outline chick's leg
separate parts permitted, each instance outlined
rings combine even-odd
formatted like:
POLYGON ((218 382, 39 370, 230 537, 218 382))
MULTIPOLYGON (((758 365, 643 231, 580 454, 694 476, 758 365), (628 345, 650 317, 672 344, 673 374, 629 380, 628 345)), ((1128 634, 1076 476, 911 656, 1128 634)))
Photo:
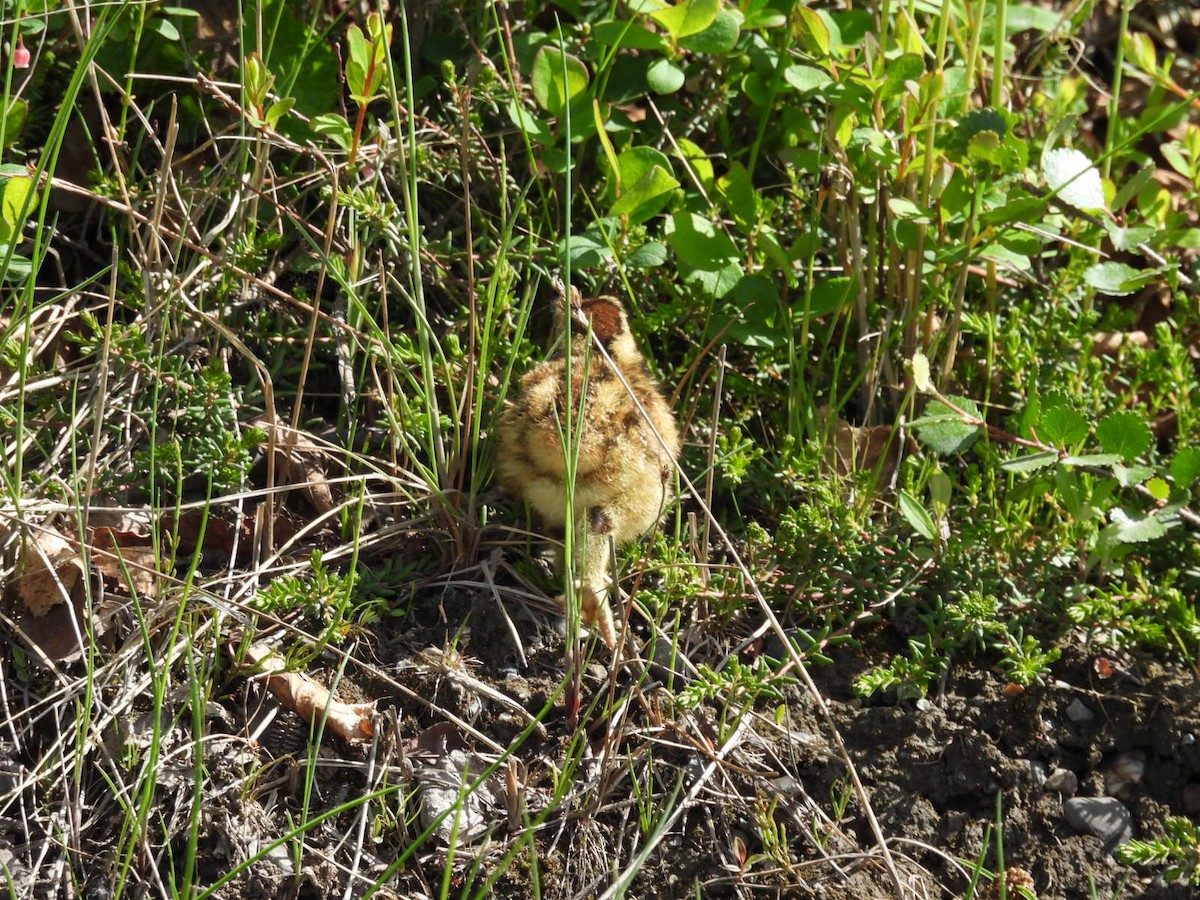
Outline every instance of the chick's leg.
POLYGON ((608 599, 612 582, 609 575, 612 552, 610 537, 613 525, 606 512, 601 508, 589 509, 586 516, 585 553, 585 565, 582 577, 582 611, 584 620, 594 628, 609 649, 613 649, 616 644, 616 632, 613 614, 608 599))
MULTIPOLYGON (((616 633, 613 615, 608 599, 611 582, 608 574, 611 553, 609 536, 612 530, 611 522, 602 508, 596 508, 588 510, 576 531, 577 537, 584 545, 582 568, 577 584, 580 594, 583 621, 593 628, 608 648, 613 649, 616 643, 616 633)), ((566 608, 566 595, 561 595, 556 600, 566 608)))

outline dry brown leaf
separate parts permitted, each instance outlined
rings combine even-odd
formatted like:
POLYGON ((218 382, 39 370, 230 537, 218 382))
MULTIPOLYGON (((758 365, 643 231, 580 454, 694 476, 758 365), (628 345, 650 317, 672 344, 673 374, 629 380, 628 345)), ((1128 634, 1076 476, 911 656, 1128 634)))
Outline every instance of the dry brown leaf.
POLYGON ((160 577, 157 568, 157 554, 153 547, 122 547, 107 551, 101 545, 91 558, 93 564, 105 581, 106 589, 115 593, 145 597, 156 597, 160 577))
POLYGON ((488 767, 488 763, 469 751, 466 743, 450 723, 443 722, 432 726, 410 743, 414 774, 421 803, 421 822, 425 827, 434 826, 434 833, 445 844, 472 842, 484 837, 502 820, 498 811, 507 807, 504 785, 495 775, 486 779, 473 790, 468 790, 488 767))
POLYGON ((17 593, 22 603, 35 619, 43 617, 55 606, 70 602, 76 585, 85 574, 82 558, 74 545, 52 529, 36 529, 24 546, 22 573, 17 581, 17 593))
POLYGON ((376 708, 375 702, 352 704, 343 702, 333 697, 330 691, 304 674, 286 671, 286 663, 281 654, 263 643, 254 643, 246 651, 247 658, 264 672, 267 687, 285 707, 294 711, 311 724, 324 718, 327 728, 347 742, 353 744, 369 743, 373 734, 372 717, 376 708))
POLYGON ((273 429, 275 434, 275 453, 277 477, 282 481, 296 482, 302 480, 301 493, 319 515, 323 515, 336 508, 336 499, 329 481, 329 470, 342 468, 341 463, 331 453, 329 445, 310 432, 274 425, 264 416, 255 420, 253 424, 270 436, 273 429))
POLYGON ((889 425, 855 426, 838 417, 826 448, 826 462, 840 475, 844 476, 861 471, 879 471, 882 481, 889 482, 901 458, 901 449, 906 446, 906 435, 889 425))

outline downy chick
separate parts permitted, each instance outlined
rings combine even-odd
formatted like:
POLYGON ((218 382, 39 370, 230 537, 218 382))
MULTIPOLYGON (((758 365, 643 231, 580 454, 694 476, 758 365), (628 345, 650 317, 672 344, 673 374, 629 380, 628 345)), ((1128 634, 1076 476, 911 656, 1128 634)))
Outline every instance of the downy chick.
POLYGON ((570 328, 571 364, 569 374, 564 351, 525 374, 518 399, 501 417, 497 477, 507 491, 526 500, 548 526, 566 528, 567 473, 564 456, 578 445, 574 495, 574 535, 585 546, 580 583, 583 616, 611 649, 617 635, 608 601, 609 537, 619 546, 638 538, 657 523, 671 497, 674 462, 680 451, 680 438, 674 417, 632 336, 624 306, 615 298, 606 296, 584 300, 573 286, 569 306, 560 299, 555 318, 555 337, 570 328), (591 344, 588 326, 629 385, 628 391, 604 357, 591 344), (567 378, 570 374, 571 446, 564 448, 562 434, 567 425, 567 378))

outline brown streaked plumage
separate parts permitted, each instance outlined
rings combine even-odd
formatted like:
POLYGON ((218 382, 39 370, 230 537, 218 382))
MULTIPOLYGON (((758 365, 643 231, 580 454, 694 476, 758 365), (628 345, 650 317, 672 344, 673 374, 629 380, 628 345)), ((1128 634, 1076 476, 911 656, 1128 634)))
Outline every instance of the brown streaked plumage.
MULTIPOLYGON (((608 600, 608 537, 619 546, 638 538, 657 523, 671 498, 674 462, 680 451, 680 437, 673 415, 632 336, 624 308, 618 299, 607 296, 583 300, 573 287, 569 307, 560 300, 556 314, 555 335, 561 334, 570 322, 572 435, 578 446, 574 497, 575 533, 585 546, 580 583, 584 616, 610 648, 615 645, 615 630, 608 600), (589 342, 588 325, 629 385, 628 391, 606 360, 589 342), (577 415, 586 386, 582 417, 577 415)), ((548 526, 566 528, 566 471, 562 432, 566 425, 567 367, 564 351, 525 374, 517 401, 501 416, 497 477, 507 491, 526 500, 548 526)))

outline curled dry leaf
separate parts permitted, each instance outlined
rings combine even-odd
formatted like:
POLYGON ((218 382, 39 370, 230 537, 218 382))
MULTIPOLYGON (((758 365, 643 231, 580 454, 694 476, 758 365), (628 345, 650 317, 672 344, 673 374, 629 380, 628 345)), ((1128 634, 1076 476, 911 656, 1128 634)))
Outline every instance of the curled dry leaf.
POLYGON ((106 590, 122 594, 152 597, 156 595, 160 576, 157 567, 157 556, 155 550, 146 537, 128 532, 122 532, 106 527, 92 529, 91 538, 93 552, 90 560, 105 580, 106 590))
POLYGON ((911 437, 898 429, 887 425, 865 426, 854 426, 839 417, 830 431, 825 455, 827 464, 842 476, 865 470, 879 471, 882 482, 890 482, 902 455, 902 450, 912 452, 911 437))
POLYGON ((469 751, 460 734, 448 723, 439 723, 417 737, 412 746, 413 771, 421 804, 421 822, 424 827, 434 826, 434 832, 444 844, 473 842, 485 836, 501 818, 500 811, 508 806, 505 788, 495 776, 486 779, 472 790, 488 763, 469 751))
POLYGON ((247 658, 264 672, 267 687, 284 706, 296 712, 307 722, 314 723, 324 718, 326 727, 348 743, 361 744, 369 742, 373 734, 372 718, 376 707, 374 702, 351 704, 334 698, 330 691, 302 673, 287 672, 285 660, 278 652, 262 643, 254 643, 247 649, 247 658))
POLYGON ((85 576, 85 568, 79 551, 56 531, 49 529, 36 529, 25 544, 22 560, 21 574, 17 582, 17 593, 22 603, 35 619, 42 618, 55 606, 70 602, 76 585, 85 576))
MULTIPOLYGON (((323 515, 336 508, 336 501, 329 480, 329 471, 334 468, 341 469, 341 464, 330 451, 330 444, 303 430, 293 430, 280 425, 273 425, 265 415, 255 420, 253 424, 264 431, 269 438, 273 432, 275 436, 275 457, 277 477, 293 483, 304 480, 300 489, 303 496, 319 515, 323 515)), ((269 441, 263 446, 269 446, 269 441)))

